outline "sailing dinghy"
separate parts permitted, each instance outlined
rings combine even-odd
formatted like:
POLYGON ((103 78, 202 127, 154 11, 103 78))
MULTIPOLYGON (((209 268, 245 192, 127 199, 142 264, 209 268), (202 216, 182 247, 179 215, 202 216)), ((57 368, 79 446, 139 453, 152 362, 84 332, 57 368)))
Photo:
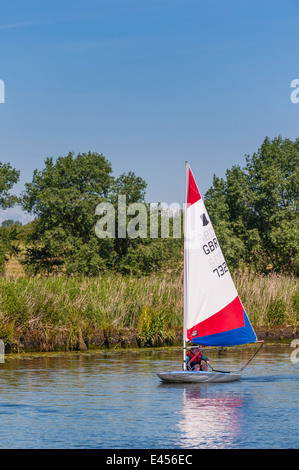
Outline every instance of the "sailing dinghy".
POLYGON ((238 295, 201 196, 189 164, 186 161, 186 181, 184 215, 184 311, 183 334, 183 370, 163 372, 157 374, 162 381, 169 382, 221 382, 234 381, 241 378, 241 373, 258 351, 253 356, 242 368, 234 372, 230 371, 217 371, 211 367, 212 371, 191 371, 186 368, 186 356, 187 344, 214 347, 228 347, 258 342, 262 344, 257 338, 238 295))

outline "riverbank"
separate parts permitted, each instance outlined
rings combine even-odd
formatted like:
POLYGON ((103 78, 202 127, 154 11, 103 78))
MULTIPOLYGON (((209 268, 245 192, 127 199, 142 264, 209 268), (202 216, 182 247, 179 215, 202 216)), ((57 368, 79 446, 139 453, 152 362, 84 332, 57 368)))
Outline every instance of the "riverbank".
MULTIPOLYGON (((38 277, 0 278, 0 339, 4 342, 6 351, 83 351, 95 348, 151 347, 181 345, 182 337, 183 286, 183 272, 169 272, 153 276, 141 278, 108 274, 94 278, 78 277, 38 277)), ((299 292, 297 279, 280 275, 263 276, 250 273, 234 273, 234 280, 248 316, 259 338, 267 341, 286 340, 299 337, 299 292)))
MULTIPOLYGON (((70 331, 65 330, 57 331, 52 331, 52 336, 49 331, 45 332, 28 329, 14 338, 13 344, 10 344, 5 347, 5 353, 47 352, 90 351, 97 349, 112 350, 134 348, 161 347, 182 346, 182 328, 177 328, 172 332, 172 336, 165 339, 165 342, 161 339, 146 343, 136 330, 125 329, 119 330, 113 332, 109 331, 99 330, 92 333, 88 338, 84 338, 80 333, 76 336, 70 335, 70 331)), ((259 340, 263 340, 267 343, 280 342, 290 342, 294 339, 299 339, 299 327, 294 328, 290 326, 278 327, 269 327, 257 326, 255 331, 259 340)))

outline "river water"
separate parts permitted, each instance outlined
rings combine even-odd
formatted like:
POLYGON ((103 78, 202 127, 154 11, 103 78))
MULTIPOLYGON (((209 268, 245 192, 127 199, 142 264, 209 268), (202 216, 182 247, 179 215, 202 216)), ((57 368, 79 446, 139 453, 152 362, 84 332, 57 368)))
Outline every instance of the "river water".
MULTIPOLYGON (((245 369, 241 381, 216 384, 163 384, 155 373, 181 368, 181 351, 176 349, 129 351, 101 351, 88 354, 76 354, 46 355, 34 358, 8 359, 0 366, 0 390, 1 448, 36 449, 50 448, 55 449, 224 449, 260 449, 299 449, 299 364, 291 360, 292 348, 288 345, 265 346, 245 369)), ((236 351, 231 349, 221 353, 205 350, 214 368, 236 369, 246 363, 254 351, 251 347, 236 351)))

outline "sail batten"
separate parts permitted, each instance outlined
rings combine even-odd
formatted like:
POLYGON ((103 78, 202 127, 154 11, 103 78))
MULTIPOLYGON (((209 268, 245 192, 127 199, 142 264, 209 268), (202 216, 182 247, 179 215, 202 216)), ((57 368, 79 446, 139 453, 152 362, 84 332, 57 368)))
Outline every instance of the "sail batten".
POLYGON ((184 340, 208 346, 231 346, 255 342, 257 339, 237 292, 205 206, 189 164, 186 162, 186 193, 184 217, 184 340))

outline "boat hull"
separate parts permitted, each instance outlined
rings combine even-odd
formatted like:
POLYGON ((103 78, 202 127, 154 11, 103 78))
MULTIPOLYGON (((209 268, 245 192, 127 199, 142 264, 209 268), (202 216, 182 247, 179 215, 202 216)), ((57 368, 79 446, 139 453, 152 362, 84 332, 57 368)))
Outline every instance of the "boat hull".
POLYGON ((229 382, 238 380, 241 378, 241 374, 228 372, 228 373, 217 372, 201 371, 170 371, 166 372, 158 373, 157 375, 163 382, 184 383, 207 383, 214 382, 212 383, 229 382))

